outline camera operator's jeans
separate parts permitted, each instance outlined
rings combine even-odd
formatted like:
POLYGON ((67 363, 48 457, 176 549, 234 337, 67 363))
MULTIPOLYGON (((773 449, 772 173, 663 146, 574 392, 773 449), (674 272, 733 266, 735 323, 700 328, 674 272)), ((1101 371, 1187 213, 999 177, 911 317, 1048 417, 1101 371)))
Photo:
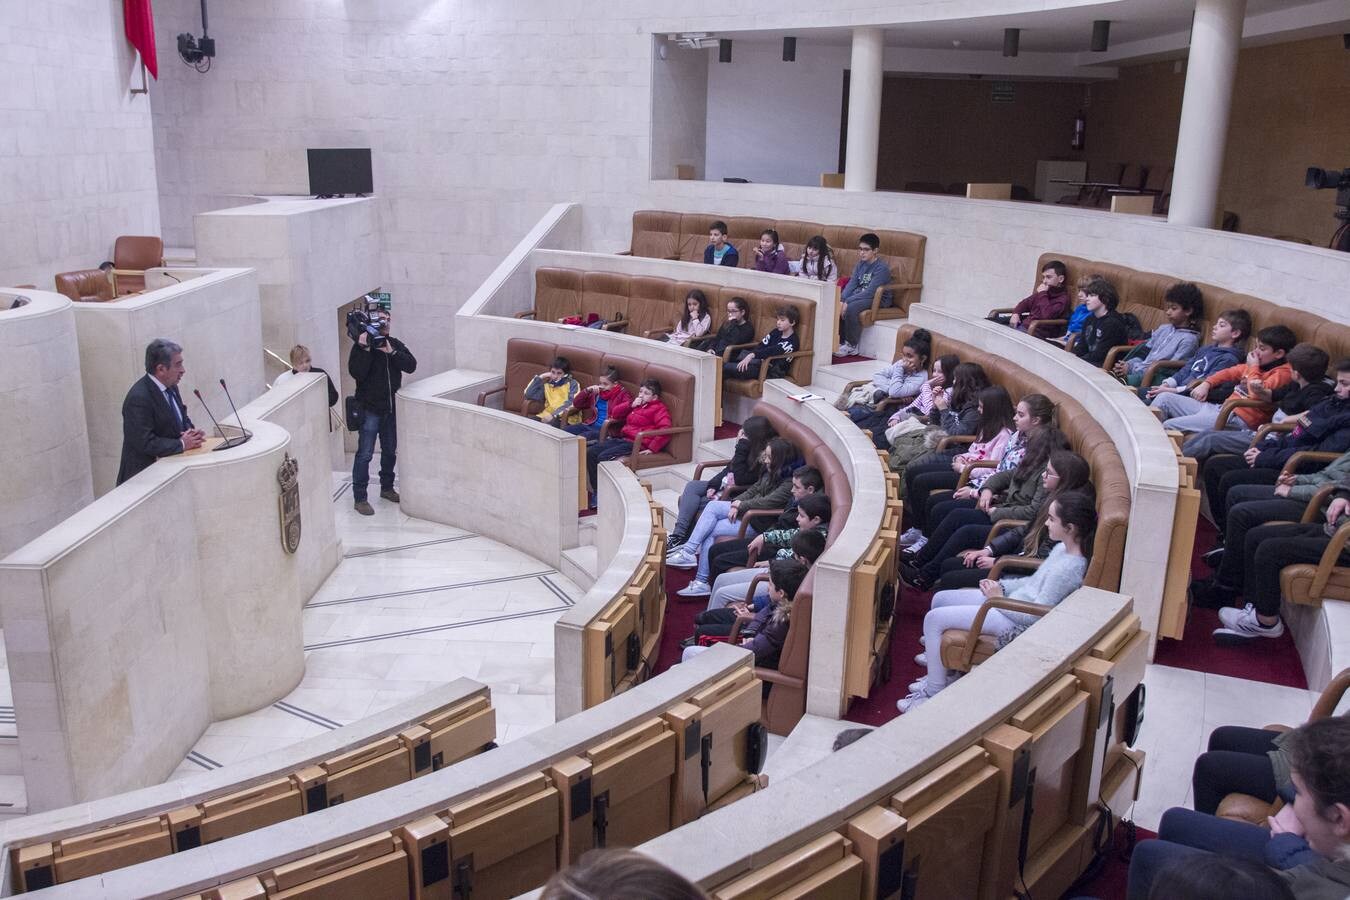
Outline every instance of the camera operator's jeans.
POLYGON ((392 490, 394 486, 394 472, 396 460, 396 418, 393 410, 385 414, 364 410, 352 474, 353 501, 358 502, 367 500, 369 477, 369 465, 373 457, 376 438, 379 438, 381 454, 379 478, 381 491, 392 490))

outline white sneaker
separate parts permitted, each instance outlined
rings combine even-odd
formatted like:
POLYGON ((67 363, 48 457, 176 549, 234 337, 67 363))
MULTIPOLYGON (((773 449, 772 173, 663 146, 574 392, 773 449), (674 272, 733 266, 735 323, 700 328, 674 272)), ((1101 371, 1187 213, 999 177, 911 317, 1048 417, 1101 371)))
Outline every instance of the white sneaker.
POLYGON ((919 641, 920 645, 926 647, 926 639, 924 636, 920 636, 919 641))
POLYGON ((666 552, 666 557, 668 558, 674 555, 682 553, 691 553, 695 552, 695 548, 691 547, 687 541, 682 541, 678 543, 667 547, 666 552))
POLYGON ((676 592, 678 596, 687 597, 705 597, 711 595, 711 588, 708 582, 695 579, 689 583, 686 587, 676 592))
POLYGON ((695 554, 682 548, 673 554, 667 556, 665 563, 668 568, 685 569, 689 569, 697 567, 698 559, 695 554))
POLYGON ((903 552, 907 554, 911 557, 916 556, 921 551, 928 541, 928 537, 920 535, 917 540, 910 544, 903 552))
POLYGON ((1247 604, 1243 609, 1225 608, 1218 611, 1219 619, 1225 627, 1217 629, 1212 634, 1220 642, 1252 639, 1260 637, 1277 638, 1284 634, 1284 623, 1279 619, 1272 625, 1261 624, 1253 604, 1247 604))
POLYGON ((935 696, 935 692, 931 692, 925 683, 922 687, 913 691, 907 696, 897 701, 897 708, 902 714, 912 710, 925 702, 935 696))
POLYGON ((858 348, 846 342, 841 342, 838 349, 832 355, 839 357, 843 357, 855 355, 858 351, 858 348))
POLYGON ((927 667, 926 652, 921 652, 914 657, 915 663, 920 666, 927 667))
POLYGON ((900 537, 898 543, 903 546, 908 546, 923 538, 924 536, 921 530, 916 527, 911 527, 904 532, 900 537))
POLYGON ((920 677, 908 685, 908 692, 913 693, 919 691, 926 685, 926 677, 920 677))

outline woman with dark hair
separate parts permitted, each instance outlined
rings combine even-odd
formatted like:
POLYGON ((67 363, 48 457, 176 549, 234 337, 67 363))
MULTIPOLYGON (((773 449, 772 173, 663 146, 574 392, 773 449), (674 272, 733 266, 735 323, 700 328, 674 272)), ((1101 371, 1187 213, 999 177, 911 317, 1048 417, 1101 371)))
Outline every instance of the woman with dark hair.
MULTIPOLYGON (((904 714, 946 688, 949 676, 941 661, 939 650, 943 633, 949 629, 966 630, 971 628, 985 601, 996 596, 1049 607, 1055 606, 1082 584, 1095 535, 1097 516, 1094 501, 1082 492, 1066 492, 1051 503, 1046 524, 1051 539, 1058 542, 1043 564, 1028 576, 981 581, 979 588, 945 591, 934 595, 931 609, 925 616, 923 626, 923 645, 934 650, 931 665, 926 653, 918 654, 916 662, 927 667, 928 674, 910 685, 911 693, 896 704, 904 714)), ((989 609, 983 621, 979 633, 996 637, 999 647, 1004 646, 1037 621, 1038 617, 1028 613, 989 609)))
POLYGON ((702 336, 708 332, 711 326, 711 317, 706 296, 702 290, 692 288, 686 297, 683 313, 675 328, 667 336, 667 342, 684 347, 691 340, 702 336))
POLYGON ((986 460, 998 461, 1002 459, 1013 434, 1015 413, 1011 398, 1005 388, 995 385, 984 389, 978 394, 979 422, 973 433, 976 439, 966 450, 948 457, 940 455, 923 465, 911 464, 906 471, 906 508, 913 528, 903 536, 904 542, 913 544, 923 537, 927 524, 926 512, 931 492, 953 490, 967 466, 974 462, 986 460))
POLYGON ((1067 438, 1054 426, 1041 426, 1030 433, 1022 460, 1016 466, 999 472, 985 481, 975 506, 969 506, 965 499, 933 503, 930 521, 936 522, 931 539, 901 565, 901 574, 906 583, 917 590, 926 591, 938 580, 944 563, 961 552, 982 546, 994 524, 1002 520, 1029 520, 1035 516, 1059 482, 1057 477, 1049 478, 1051 456, 1056 453, 1069 454, 1060 461, 1077 472, 1080 461, 1085 471, 1086 463, 1069 451, 1067 438))
POLYGON ((769 441, 761 457, 763 468, 761 477, 734 501, 716 500, 707 502, 686 542, 667 552, 666 565, 672 568, 697 568, 695 578, 681 596, 708 596, 711 592, 709 582, 710 568, 709 550, 717 537, 734 535, 740 528, 739 516, 753 509, 780 509, 785 508, 792 492, 792 471, 796 466, 799 452, 789 441, 780 436, 769 441))
POLYGON ((677 520, 668 537, 667 549, 671 549, 684 543, 697 516, 708 502, 723 494, 722 499, 729 499, 731 488, 738 487, 743 489, 757 482, 763 470, 761 458, 767 444, 777 433, 766 417, 752 416, 746 419, 738 436, 731 461, 710 480, 691 480, 685 486, 678 502, 677 520))
POLYGON ((953 546, 964 541, 976 541, 965 545, 976 549, 968 549, 944 561, 941 565, 941 578, 935 587, 938 591, 977 586, 1000 556, 1017 555, 1045 559, 1053 547, 1045 526, 1050 503, 1067 491, 1080 491, 1091 497, 1096 496, 1089 465, 1080 455, 1068 450, 1055 450, 1045 468, 1042 480, 1046 495, 1031 523, 1005 529, 992 539, 987 537, 992 528, 980 525, 965 526, 953 536, 953 546))
POLYGON ((838 272, 831 249, 825 237, 820 235, 810 237, 805 246, 797 277, 833 283, 838 280, 838 272))

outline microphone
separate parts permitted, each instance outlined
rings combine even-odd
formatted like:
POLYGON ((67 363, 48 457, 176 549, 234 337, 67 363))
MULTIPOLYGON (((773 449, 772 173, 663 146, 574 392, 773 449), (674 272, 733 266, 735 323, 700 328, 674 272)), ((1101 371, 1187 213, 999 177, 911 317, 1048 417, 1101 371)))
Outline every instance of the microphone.
POLYGON ((224 433, 216 419, 205 402, 200 390, 194 388, 192 391, 210 417, 217 432, 223 440, 228 441, 228 439, 224 433))
POLYGON ((237 446, 245 442, 253 436, 243 425, 242 420, 234 403, 224 379, 220 377, 219 382, 225 392, 232 409, 236 416, 241 434, 241 438, 227 440, 225 446, 237 446))

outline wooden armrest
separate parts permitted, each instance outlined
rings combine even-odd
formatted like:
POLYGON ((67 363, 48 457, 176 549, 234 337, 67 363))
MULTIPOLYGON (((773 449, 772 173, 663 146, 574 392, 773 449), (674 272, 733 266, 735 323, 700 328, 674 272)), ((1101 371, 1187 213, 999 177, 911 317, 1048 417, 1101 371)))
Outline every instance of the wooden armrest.
POLYGON ((608 331, 627 331, 629 320, 625 319, 622 319, 606 323, 601 330, 608 331))
POLYGON ((756 589, 759 585, 769 582, 769 574, 756 574, 749 583, 747 589, 745 600, 746 604, 752 604, 756 589))
POLYGON ((994 523, 986 539, 986 546, 998 535, 1005 531, 1017 527, 1029 525, 1029 520, 1013 519, 1003 519, 994 523))
POLYGON ((1165 370, 1170 374, 1180 370, 1187 364, 1185 360, 1172 359, 1158 361, 1149 365, 1146 369, 1141 382, 1141 386, 1150 387, 1157 383, 1159 373, 1165 370))
POLYGON ((715 460, 706 460, 697 464, 695 468, 692 480, 697 481, 702 480, 702 474, 708 468, 716 466, 724 466, 728 465, 733 461, 730 459, 719 459, 715 460))
POLYGON ((761 385, 767 380, 770 364, 774 361, 783 359, 792 360, 799 358, 811 358, 813 355, 813 351, 804 351, 800 350, 784 354, 778 354, 763 358, 759 369, 758 380, 761 385))
POLYGON ((611 427, 618 427, 620 423, 612 419, 607 419, 603 424, 600 431, 597 436, 597 441, 601 441, 605 440, 607 434, 611 429, 611 427))
POLYGON ((716 335, 714 334, 708 334, 699 337, 691 338, 686 346, 692 349, 702 345, 711 343, 715 339, 716 335))
POLYGON ((637 433, 633 442, 633 447, 628 460, 628 466, 636 472, 639 458, 641 454, 641 449, 646 438, 654 436, 692 433, 692 426, 673 426, 671 427, 641 431, 637 433))
POLYGON ((1031 570, 1037 569, 1043 564, 1044 560, 1040 558, 1016 555, 1007 555, 999 558, 991 569, 988 576, 989 580, 998 580, 1005 570, 1010 567, 1031 570))
POLYGON ((841 389, 840 400, 846 400, 855 388, 872 383, 870 379, 857 379, 849 382, 841 389))
POLYGON ((728 345, 724 350, 723 355, 724 362, 728 362, 732 361, 732 352, 747 349, 753 348, 759 345, 760 341, 753 341, 745 343, 728 345))
POLYGON ((1120 359, 1123 356, 1134 350, 1137 345, 1132 345, 1127 344, 1114 347, 1109 350, 1102 364, 1102 368, 1108 371, 1112 370, 1114 366, 1120 359))
POLYGON ((1290 420, 1277 423, 1269 423, 1260 427, 1256 432, 1248 447, 1257 447, 1262 442, 1272 433, 1279 432, 1291 432, 1298 424, 1290 420))
POLYGON ((1037 319, 1030 322, 1027 329, 1027 334, 1034 337, 1037 336, 1037 332, 1051 328, 1058 329, 1066 328, 1069 320, 1060 318, 1054 318, 1052 319, 1037 319))
POLYGON ((738 616, 734 622, 728 636, 728 643, 737 643, 740 632, 745 625, 749 624, 753 620, 753 616, 738 616))
POLYGON ((1000 308, 991 309, 986 317, 991 319, 1003 315, 1010 315, 1014 314, 1015 307, 1006 307, 1000 308))
POLYGON ((966 465, 960 475, 956 489, 958 490, 968 484, 974 471, 978 469, 988 468, 992 469, 997 467, 998 462, 994 460, 977 460, 966 465))
MULTIPOLYGON (((1281 474, 1297 474, 1300 466, 1307 463, 1329 463, 1341 455, 1327 451, 1300 451, 1293 454, 1286 462, 1281 470, 1281 474)), ((1313 471, 1325 467, 1319 466, 1313 471)))
POLYGON ((744 540, 750 523, 751 519, 775 518, 783 513, 785 509, 755 509, 749 510, 739 515, 739 521, 740 525, 736 537, 744 540))
POLYGON ((536 312, 532 310, 527 311, 515 314, 514 318, 521 319, 537 319, 536 312))
POLYGON ((1299 521, 1300 524, 1310 524, 1322 520, 1322 510, 1329 502, 1332 496, 1338 489, 1338 484, 1330 483, 1319 487, 1309 500, 1299 521))
POLYGON ((533 417, 544 409, 544 402, 525 398, 522 403, 520 414, 525 417, 533 417))
POLYGON ((1328 717, 1334 713, 1347 689, 1350 689, 1350 667, 1338 673, 1321 693, 1308 718, 1308 722, 1317 721, 1328 717))
POLYGON ((941 451, 956 445, 968 445, 974 443, 977 439, 977 435, 949 435, 939 441, 936 450, 941 451))
POLYGON ((800 689, 805 686, 805 679, 799 677, 786 675, 774 669, 755 667, 754 674, 759 680, 773 684, 800 689))
POLYGON ((1234 396, 1225 401, 1218 414, 1214 428, 1217 432, 1224 429, 1233 411, 1239 408, 1256 408, 1268 410, 1274 410, 1274 405, 1268 402, 1234 396))
POLYGON ((876 404, 873 409, 877 412, 883 412, 900 408, 907 405, 915 400, 916 396, 904 397, 888 397, 876 404))
POLYGON ((1067 351, 1072 351, 1081 333, 1077 333, 1069 334, 1066 338, 1064 348, 1067 351))
POLYGON ((479 393, 477 399, 477 405, 481 406, 485 406, 487 398, 498 393, 503 393, 507 390, 504 384, 503 386, 479 393))
POLYGON ((969 671, 972 665, 982 627, 990 609, 997 609, 1028 614, 1036 616, 1043 616, 1052 608, 1038 604, 1008 599, 1002 596, 987 599, 977 612, 967 636, 961 659, 963 671, 969 671))
POLYGON ((1340 556, 1343 551, 1350 536, 1350 522, 1346 522, 1337 529, 1326 548, 1318 565, 1310 590, 1310 595, 1315 598, 1321 597, 1325 590, 1332 571, 1336 568, 1340 556))
POLYGON ((668 336, 673 330, 673 328, 667 327, 668 328, 650 329, 643 332, 643 337, 651 339, 656 339, 660 337, 668 336))

